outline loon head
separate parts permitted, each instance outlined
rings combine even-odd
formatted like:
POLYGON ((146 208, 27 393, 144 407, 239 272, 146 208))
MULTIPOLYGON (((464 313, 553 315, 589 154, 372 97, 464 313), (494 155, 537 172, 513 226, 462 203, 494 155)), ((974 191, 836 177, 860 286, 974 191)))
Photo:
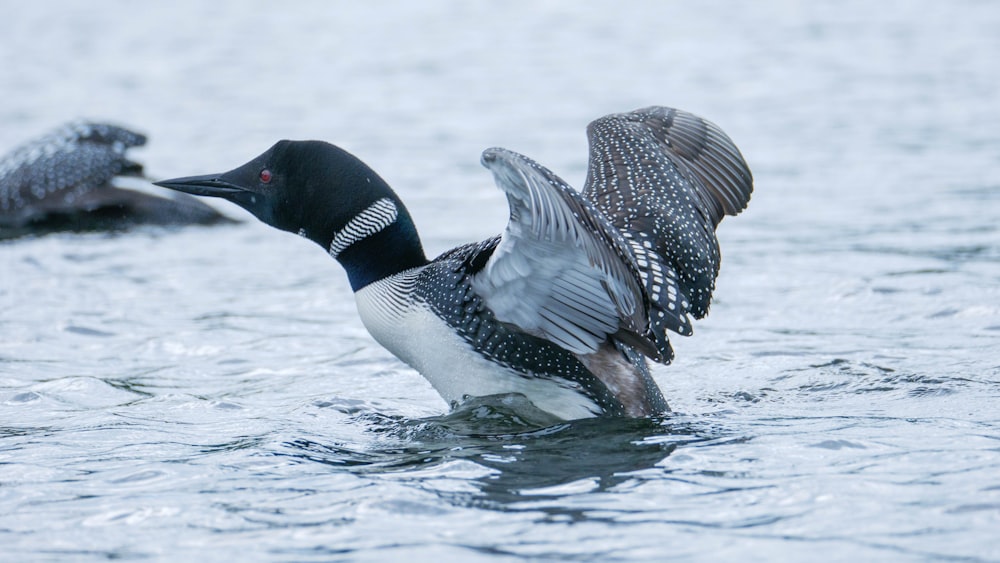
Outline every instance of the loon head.
POLYGON ((397 199, 391 190, 377 174, 354 156, 335 146, 321 141, 294 141, 282 140, 252 160, 228 172, 178 178, 156 182, 161 186, 196 195, 220 197, 236 203, 264 222, 278 229, 299 233, 304 229, 308 234, 331 223, 334 228, 345 224, 357 213, 381 198, 397 199))
POLYGON ((405 207, 386 182, 358 158, 337 146, 321 141, 294 141, 282 140, 256 158, 228 172, 178 178, 156 182, 161 186, 195 195, 221 197, 237 204, 250 212, 263 222, 282 230, 299 234, 323 246, 346 267, 353 287, 357 289, 397 271, 425 264, 426 260, 413 223, 405 207))

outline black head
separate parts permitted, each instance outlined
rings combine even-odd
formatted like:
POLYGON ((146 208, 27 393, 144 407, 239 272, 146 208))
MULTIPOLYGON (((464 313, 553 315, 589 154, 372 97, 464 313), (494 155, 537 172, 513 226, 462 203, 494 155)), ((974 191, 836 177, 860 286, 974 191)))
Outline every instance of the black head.
POLYGON ((299 233, 304 229, 310 237, 329 234, 320 232, 325 228, 338 229, 359 211, 381 198, 390 197, 395 200, 396 196, 376 173, 354 156, 335 146, 321 141, 291 141, 283 140, 246 164, 225 173, 186 177, 156 182, 161 186, 196 195, 219 197, 233 202, 249 211, 262 221, 281 230, 299 233))
POLYGON ((371 168, 343 149, 322 141, 291 141, 283 140, 246 164, 225 173, 186 177, 156 182, 161 186, 196 195, 220 197, 236 203, 273 227, 305 236, 326 248, 347 267, 353 285, 369 283, 386 272, 380 270, 412 266, 425 260, 415 229, 405 208, 394 192, 371 168), (367 216, 387 207, 392 213, 380 229, 367 232, 357 229, 351 221, 360 215, 367 216), (375 261, 381 262, 378 272, 367 272, 375 261), (356 234, 345 238, 344 232, 356 234), (344 260, 356 262, 348 265, 344 260))

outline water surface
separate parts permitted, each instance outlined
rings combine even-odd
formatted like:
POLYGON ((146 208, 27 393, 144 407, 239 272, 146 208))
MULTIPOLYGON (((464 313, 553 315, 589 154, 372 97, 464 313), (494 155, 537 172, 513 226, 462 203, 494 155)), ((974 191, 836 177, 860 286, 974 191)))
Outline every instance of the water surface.
POLYGON ((676 362, 653 373, 676 412, 658 419, 550 423, 501 400, 470 405, 452 413, 423 380, 375 344, 362 328, 340 267, 307 241, 269 229, 233 207, 219 207, 244 222, 231 227, 43 237, 0 244, 0 539, 10 560, 78 559, 413 560, 954 560, 1000 561, 1000 212, 999 9, 990 2, 812 3, 775 0, 755 3, 382 3, 365 6, 311 2, 124 3, 7 3, 1 51, 0 151, 74 117, 112 119, 149 133, 151 143, 138 154, 151 174, 164 177, 229 170, 283 138, 321 138, 340 144, 369 162, 407 201, 430 254, 499 232, 506 221, 506 202, 478 161, 480 150, 497 144, 533 156, 579 187, 586 170, 585 124, 599 115, 655 104, 679 106, 718 122, 742 148, 755 174, 756 190, 747 213, 721 223, 723 266, 712 312, 689 339, 675 338, 676 362))

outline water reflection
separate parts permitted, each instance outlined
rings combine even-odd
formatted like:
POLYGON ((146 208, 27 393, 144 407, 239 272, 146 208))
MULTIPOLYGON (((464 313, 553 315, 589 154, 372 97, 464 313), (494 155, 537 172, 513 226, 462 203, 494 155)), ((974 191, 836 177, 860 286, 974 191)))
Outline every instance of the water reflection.
POLYGON ((411 420, 368 412, 354 419, 368 426, 367 431, 388 442, 370 450, 305 440, 295 440, 284 444, 288 449, 283 455, 332 466, 356 473, 418 473, 455 460, 469 461, 484 469, 483 474, 472 479, 477 494, 447 492, 439 493, 453 503, 505 510, 517 503, 554 499, 583 492, 606 491, 633 478, 635 472, 651 469, 671 455, 679 445, 717 438, 704 426, 697 427, 670 417, 633 419, 607 418, 560 422, 535 409, 520 396, 482 397, 443 416, 411 420))

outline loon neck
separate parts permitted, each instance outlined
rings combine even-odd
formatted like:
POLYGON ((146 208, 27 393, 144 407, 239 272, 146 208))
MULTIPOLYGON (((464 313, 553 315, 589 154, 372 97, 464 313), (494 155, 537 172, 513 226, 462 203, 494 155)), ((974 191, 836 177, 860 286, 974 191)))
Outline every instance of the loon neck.
MULTIPOLYGON (((401 213, 394 222, 380 231, 355 242, 342 250, 329 246, 330 252, 346 270, 353 291, 357 291, 374 282, 407 270, 423 266, 428 263, 416 230, 405 209, 401 207, 401 213)), ((337 239, 332 239, 331 246, 335 243, 337 239)))
MULTIPOLYGON (((428 264, 417 231, 407 210, 397 195, 377 173, 355 156, 336 146, 320 142, 286 142, 275 145, 278 151, 296 151, 296 159, 287 172, 303 196, 293 200, 287 198, 267 209, 272 213, 265 221, 313 240, 341 263, 347 272, 352 287, 356 292, 369 284, 400 272, 428 264)), ((275 158, 281 161, 284 152, 275 158)))
POLYGON ((394 193, 382 184, 385 189, 378 194, 383 196, 366 205, 357 205, 353 214, 337 217, 330 213, 319 211, 297 233, 320 245, 346 269, 353 290, 357 291, 371 283, 404 271, 428 264, 416 229, 406 208, 394 193))

